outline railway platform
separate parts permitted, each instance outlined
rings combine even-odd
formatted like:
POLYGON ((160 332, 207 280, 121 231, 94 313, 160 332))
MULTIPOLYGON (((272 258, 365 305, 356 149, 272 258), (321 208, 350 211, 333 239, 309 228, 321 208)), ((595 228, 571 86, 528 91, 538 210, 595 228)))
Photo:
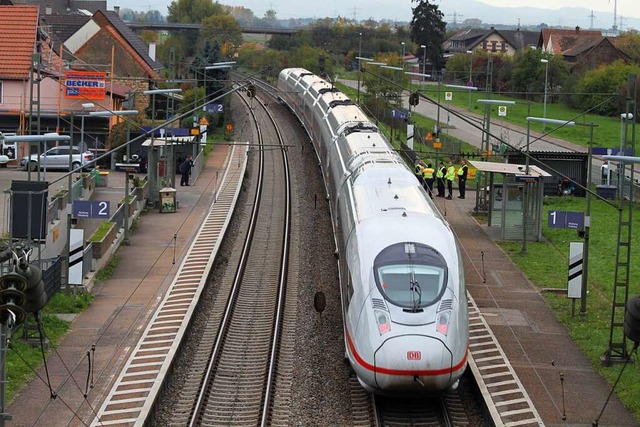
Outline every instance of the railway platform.
MULTIPOLYGON (((109 391, 111 384, 124 365, 127 355, 136 344, 146 325, 162 298, 212 203, 218 181, 217 174, 224 168, 228 158, 229 146, 216 145, 206 159, 206 166, 192 186, 176 188, 179 207, 175 213, 160 213, 156 210, 150 210, 139 217, 136 229, 131 233, 129 246, 121 246, 116 253, 119 261, 111 277, 93 287, 95 298, 88 309, 73 319, 70 330, 56 349, 47 358, 51 389, 47 383, 47 375, 43 367, 37 371, 38 376, 22 389, 6 411, 13 417, 10 426, 50 426, 89 425, 109 391), (55 399, 50 397, 53 391, 55 399)), ((124 173, 114 172, 110 174, 108 188, 97 188, 93 198, 97 200, 109 200, 113 197, 120 197, 124 189, 124 173)))
MULTIPOLYGON (((437 198, 436 202, 459 239, 465 266, 467 288, 510 362, 546 427, 561 426, 591 426, 593 421, 597 419, 611 389, 608 383, 594 370, 589 361, 570 338, 566 329, 555 317, 544 298, 532 283, 516 267, 489 235, 486 225, 479 225, 471 214, 475 205, 474 192, 467 193, 467 198, 449 200, 437 198)), ((632 427, 639 423, 614 394, 599 421, 600 426, 632 427)))

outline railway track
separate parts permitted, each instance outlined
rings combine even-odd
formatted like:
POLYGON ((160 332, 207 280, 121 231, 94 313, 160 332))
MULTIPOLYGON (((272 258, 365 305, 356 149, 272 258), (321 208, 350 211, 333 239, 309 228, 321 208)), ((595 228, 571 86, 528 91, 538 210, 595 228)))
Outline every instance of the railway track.
MULTIPOLYGON (((189 421, 189 425, 267 425, 270 415, 281 326, 285 300, 290 221, 290 181, 286 151, 261 149, 257 150, 260 162, 257 187, 251 221, 227 304, 221 316, 221 321, 205 375, 189 421)), ((264 108, 279 142, 283 141, 274 119, 264 108)), ((263 131, 258 125, 258 138, 262 144, 265 138, 263 131)), ((258 123, 255 110, 251 109, 254 119, 258 123)))
POLYGON ((232 148, 226 169, 215 197, 215 201, 203 222, 163 299, 146 328, 140 340, 132 352, 93 421, 91 426, 105 426, 112 425, 125 426, 144 425, 153 409, 153 404, 161 392, 165 375, 170 370, 182 340, 185 335, 201 294, 207 282, 208 275, 230 220, 241 186, 246 166, 246 148, 237 146, 232 148))

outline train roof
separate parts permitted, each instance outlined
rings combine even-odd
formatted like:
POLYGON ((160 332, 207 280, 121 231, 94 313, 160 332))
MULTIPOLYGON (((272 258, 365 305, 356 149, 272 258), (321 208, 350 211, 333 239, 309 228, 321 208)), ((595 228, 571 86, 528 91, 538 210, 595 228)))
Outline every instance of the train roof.
POLYGON ((399 216, 414 215, 422 215, 441 218, 439 212, 426 199, 426 195, 412 173, 407 168, 387 167, 379 164, 375 167, 369 166, 361 169, 360 174, 352 176, 354 205, 357 221, 363 221, 368 218, 378 216, 382 213, 397 212, 399 216))

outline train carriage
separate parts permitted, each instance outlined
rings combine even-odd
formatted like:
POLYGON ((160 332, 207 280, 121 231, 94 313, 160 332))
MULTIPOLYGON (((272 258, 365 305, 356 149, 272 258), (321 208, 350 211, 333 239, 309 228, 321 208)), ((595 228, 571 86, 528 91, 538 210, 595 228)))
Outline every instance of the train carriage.
POLYGON ((282 98, 304 124, 312 140, 320 161, 330 203, 338 253, 346 354, 361 384, 369 391, 388 394, 409 393, 439 393, 455 387, 467 364, 468 342, 468 319, 465 283, 461 257, 452 231, 414 175, 378 129, 354 103, 327 82, 303 69, 284 69, 279 76, 279 89, 282 98))

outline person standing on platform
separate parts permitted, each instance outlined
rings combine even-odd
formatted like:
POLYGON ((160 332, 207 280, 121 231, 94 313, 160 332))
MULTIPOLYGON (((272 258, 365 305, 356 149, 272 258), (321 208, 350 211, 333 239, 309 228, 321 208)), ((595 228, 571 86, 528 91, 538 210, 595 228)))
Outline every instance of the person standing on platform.
POLYGON ((430 197, 433 198, 433 188, 435 169, 433 168, 431 163, 428 163, 426 167, 423 170, 423 176, 425 183, 425 188, 427 191, 430 197))
POLYGON ((465 199, 466 182, 468 173, 468 168, 466 160, 462 159, 461 162, 461 166, 458 170, 457 175, 458 173, 459 187, 459 194, 458 198, 465 199))
POLYGON ((601 170, 602 181, 602 185, 609 185, 610 183, 610 168, 609 161, 605 160, 602 165, 601 170))
POLYGON ((447 184, 448 194, 446 198, 450 200, 452 199, 453 189, 453 182, 455 178, 455 168, 451 160, 448 162, 448 166, 446 172, 445 178, 447 182, 447 184))
POLYGON ((190 186, 189 181, 191 172, 191 168, 194 166, 193 161, 192 155, 188 155, 186 159, 182 162, 180 166, 181 179, 180 186, 190 186))
POLYGON ((437 196, 440 197, 445 197, 445 183, 444 181, 447 169, 446 169, 443 162, 439 162, 438 168, 436 174, 436 180, 438 192, 437 196))
POLYGON ((423 176, 423 168, 420 160, 416 159, 415 163, 414 172, 416 177, 421 185, 424 185, 423 176))

